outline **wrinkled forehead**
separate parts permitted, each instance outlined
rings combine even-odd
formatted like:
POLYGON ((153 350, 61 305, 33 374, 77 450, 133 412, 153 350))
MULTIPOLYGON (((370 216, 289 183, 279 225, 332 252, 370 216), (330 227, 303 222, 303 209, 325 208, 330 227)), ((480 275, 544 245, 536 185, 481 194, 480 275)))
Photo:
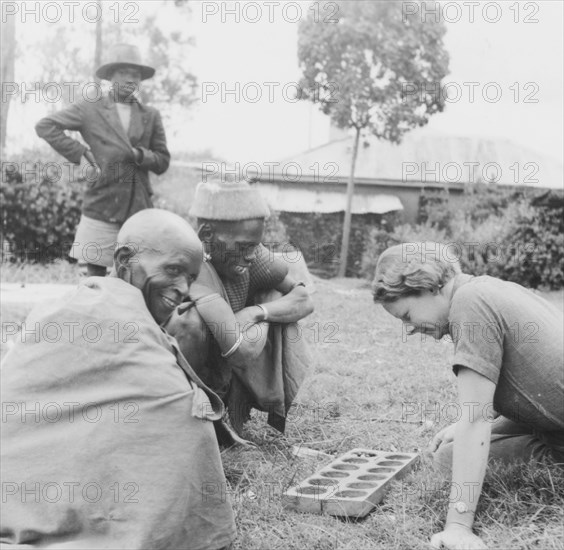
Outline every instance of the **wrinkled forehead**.
POLYGON ((217 239, 234 241, 239 242, 254 242, 258 243, 262 240, 264 229, 264 219, 255 219, 231 221, 213 221, 214 229, 214 234, 217 239))
POLYGON ((154 242, 151 248, 153 252, 162 256, 191 259, 197 257, 201 257, 203 253, 201 243, 197 237, 184 235, 174 232, 165 232, 157 242, 154 242))
POLYGON ((164 269, 168 266, 175 266, 180 267, 185 271, 197 275, 201 267, 203 259, 203 253, 201 249, 193 246, 189 247, 180 247, 172 246, 168 243, 156 248, 141 247, 137 255, 138 260, 141 265, 152 265, 156 268, 160 269, 164 269))
POLYGON ((202 244, 193 231, 188 231, 183 227, 151 227, 147 226, 135 235, 129 234, 126 240, 117 245, 122 246, 127 245, 135 254, 149 256, 192 257, 197 257, 202 255, 202 244))

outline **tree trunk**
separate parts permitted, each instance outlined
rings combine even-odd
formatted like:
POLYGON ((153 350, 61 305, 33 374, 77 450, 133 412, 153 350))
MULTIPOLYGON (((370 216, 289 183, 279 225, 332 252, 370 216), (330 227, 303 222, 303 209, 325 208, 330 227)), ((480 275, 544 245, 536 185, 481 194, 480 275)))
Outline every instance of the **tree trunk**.
MULTIPOLYGON (((93 74, 96 83, 100 85, 100 80, 95 74, 97 69, 101 66, 102 54, 102 23, 103 17, 99 17, 96 22, 96 36, 94 66, 93 74)), ((97 0, 99 12, 100 13, 103 8, 101 0, 97 0)))
POLYGON ((7 92, 12 88, 4 88, 10 83, 15 86, 14 74, 15 62, 15 49, 16 45, 15 36, 15 15, 8 15, 1 25, 2 32, 1 43, 1 72, 0 81, 2 86, 2 90, 6 90, 6 97, 1 101, 0 122, 0 146, 2 153, 2 157, 6 145, 8 112, 11 98, 11 94, 7 92))
POLYGON ((354 194, 354 177, 361 129, 357 127, 356 131, 352 157, 352 162, 347 187, 347 197, 344 221, 342 243, 341 248, 340 263, 338 273, 338 277, 345 277, 346 273, 350 234, 352 215, 352 202, 354 194))

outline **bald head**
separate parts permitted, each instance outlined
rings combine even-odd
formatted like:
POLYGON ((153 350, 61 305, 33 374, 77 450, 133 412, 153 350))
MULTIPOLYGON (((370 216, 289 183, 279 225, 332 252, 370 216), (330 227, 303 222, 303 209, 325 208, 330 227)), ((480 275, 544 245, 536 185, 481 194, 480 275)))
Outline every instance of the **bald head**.
POLYGON ((140 289, 143 293, 148 307, 155 320, 161 324, 165 322, 173 311, 188 295, 189 287, 199 273, 203 256, 201 243, 192 227, 181 217, 168 211, 157 209, 146 209, 135 214, 124 223, 118 235, 118 242, 114 255, 114 268, 111 275, 120 278, 140 289))
POLYGON ((187 247, 201 250, 201 244, 195 232, 186 220, 175 214, 166 210, 152 208, 143 210, 135 214, 124 223, 118 234, 118 248, 125 245, 132 245, 137 251, 148 250, 160 250, 164 243, 170 243, 174 246, 182 248, 187 247))

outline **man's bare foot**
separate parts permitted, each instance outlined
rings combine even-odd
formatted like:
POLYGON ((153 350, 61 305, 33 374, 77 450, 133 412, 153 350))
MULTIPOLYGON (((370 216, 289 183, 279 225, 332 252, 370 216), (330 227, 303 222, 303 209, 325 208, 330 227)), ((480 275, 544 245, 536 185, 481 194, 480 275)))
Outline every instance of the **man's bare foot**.
POLYGON ((227 423, 222 420, 218 420, 213 422, 217 438, 219 445, 228 448, 235 446, 241 446, 247 448, 256 448, 257 445, 239 436, 227 423))

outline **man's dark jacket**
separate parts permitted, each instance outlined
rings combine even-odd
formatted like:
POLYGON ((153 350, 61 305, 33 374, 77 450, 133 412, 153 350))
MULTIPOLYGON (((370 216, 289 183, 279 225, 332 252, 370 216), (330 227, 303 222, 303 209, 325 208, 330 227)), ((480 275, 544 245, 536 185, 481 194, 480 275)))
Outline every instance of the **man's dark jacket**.
POLYGON ((91 150, 101 170, 101 176, 94 182, 90 176, 84 195, 82 211, 85 216, 106 222, 121 223, 138 211, 153 206, 151 200, 152 190, 148 174, 149 170, 157 174, 163 174, 169 166, 170 154, 167 148, 165 134, 160 114, 156 109, 136 102, 132 102, 129 132, 125 131, 120 120, 115 103, 109 95, 95 101, 83 101, 40 120, 36 126, 37 135, 44 139, 59 153, 72 163, 79 164, 87 147, 66 134, 65 130, 79 131, 91 150), (136 164, 132 146, 142 151, 142 160, 136 164))

